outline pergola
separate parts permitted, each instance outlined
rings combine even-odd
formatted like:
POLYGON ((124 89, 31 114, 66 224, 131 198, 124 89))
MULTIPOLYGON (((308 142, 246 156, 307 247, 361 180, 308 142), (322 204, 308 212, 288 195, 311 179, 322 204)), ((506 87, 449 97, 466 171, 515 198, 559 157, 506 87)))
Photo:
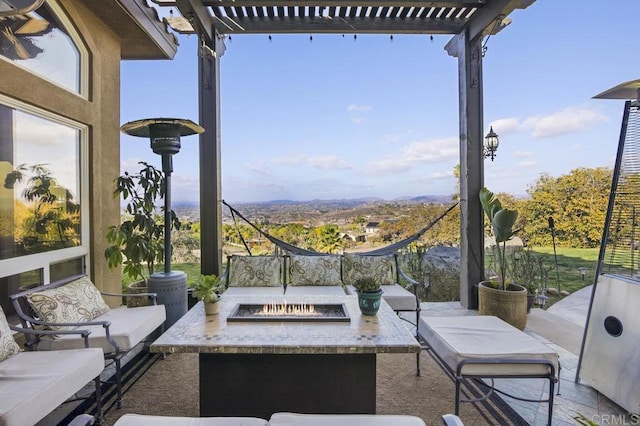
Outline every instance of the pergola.
POLYGON ((222 261, 222 220, 220 104, 220 59, 224 52, 224 37, 233 34, 307 34, 320 33, 353 34, 447 34, 454 35, 445 48, 449 55, 458 58, 459 92, 461 259, 461 304, 470 309, 476 308, 474 286, 483 279, 484 266, 483 247, 483 212, 477 195, 483 184, 483 88, 482 63, 484 38, 498 33, 512 21, 507 17, 512 11, 529 7, 536 0, 446 0, 440 1, 392 0, 151 0, 158 5, 175 7, 181 15, 167 18, 172 28, 181 33, 197 33, 199 38, 199 124, 207 130, 200 137, 200 194, 202 274, 220 274, 222 261))

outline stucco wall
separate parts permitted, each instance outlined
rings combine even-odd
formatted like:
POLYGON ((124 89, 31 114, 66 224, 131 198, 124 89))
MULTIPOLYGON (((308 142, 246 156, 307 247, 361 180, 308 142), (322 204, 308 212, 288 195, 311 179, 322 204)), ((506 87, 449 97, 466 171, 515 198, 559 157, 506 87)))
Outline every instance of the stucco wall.
MULTIPOLYGON (((0 93, 66 117, 89 126, 90 210, 90 254, 88 259, 92 279, 99 288, 106 291, 120 291, 120 270, 110 271, 103 256, 106 245, 105 235, 109 226, 119 223, 120 217, 119 200, 112 197, 114 180, 119 174, 120 150, 120 42, 116 35, 77 0, 59 0, 59 4, 66 12, 84 41, 89 54, 89 100, 85 99, 60 88, 6 61, 0 61, 0 93)), ((109 304, 118 304, 115 300, 109 304)))

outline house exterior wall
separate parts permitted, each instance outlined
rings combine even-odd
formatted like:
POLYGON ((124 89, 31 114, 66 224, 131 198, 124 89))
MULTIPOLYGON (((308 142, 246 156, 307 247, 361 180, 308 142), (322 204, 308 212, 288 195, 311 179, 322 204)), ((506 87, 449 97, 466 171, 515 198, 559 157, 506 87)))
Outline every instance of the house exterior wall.
POLYGON ((98 19, 79 0, 59 0, 59 4, 66 13, 89 51, 88 99, 72 93, 8 61, 0 61, 0 94, 70 119, 88 126, 89 210, 89 241, 90 249, 87 259, 91 277, 99 289, 106 291, 121 291, 121 270, 110 271, 103 254, 106 247, 105 235, 109 226, 119 223, 120 217, 119 199, 112 197, 114 179, 119 175, 120 153, 120 41, 115 33, 98 19))

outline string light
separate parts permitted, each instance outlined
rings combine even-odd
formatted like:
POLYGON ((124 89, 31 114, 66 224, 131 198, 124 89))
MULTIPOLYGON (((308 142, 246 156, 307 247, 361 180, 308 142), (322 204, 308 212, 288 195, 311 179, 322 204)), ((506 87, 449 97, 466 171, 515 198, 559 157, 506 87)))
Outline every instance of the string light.
POLYGON ((272 37, 269 33, 268 38, 269 42, 273 41, 272 40, 272 37))
POLYGON ((314 41, 313 40, 313 36, 311 34, 309 38, 310 42, 314 41))
POLYGON ((394 39, 393 35, 390 35, 390 40, 392 43, 394 39))
POLYGON ((232 38, 230 34, 228 37, 229 38, 229 42, 233 41, 232 40, 232 38))
POLYGON ((357 39, 357 34, 353 34, 355 35, 353 37, 355 42, 357 39))
POLYGON ((434 38, 433 35, 430 35, 430 41, 433 43, 434 38))

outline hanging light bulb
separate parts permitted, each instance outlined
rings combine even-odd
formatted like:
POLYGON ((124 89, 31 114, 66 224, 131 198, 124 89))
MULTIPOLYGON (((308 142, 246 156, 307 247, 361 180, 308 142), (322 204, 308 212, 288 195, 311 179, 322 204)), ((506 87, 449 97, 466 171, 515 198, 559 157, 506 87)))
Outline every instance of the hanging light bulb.
POLYGON ((232 40, 232 38, 230 34, 228 37, 229 38, 229 42, 233 41, 232 40))
POLYGON ((355 42, 357 39, 357 34, 354 34, 354 38, 353 36, 355 42))
POLYGON ((310 42, 314 41, 313 40, 313 36, 311 34, 309 38, 310 42))
POLYGON ((392 43, 394 38, 393 35, 390 35, 390 40, 392 43))
POLYGON ((270 43, 272 41, 272 37, 269 33, 268 38, 270 43))
POLYGON ((434 38, 433 35, 430 35, 430 41, 433 43, 434 38))

